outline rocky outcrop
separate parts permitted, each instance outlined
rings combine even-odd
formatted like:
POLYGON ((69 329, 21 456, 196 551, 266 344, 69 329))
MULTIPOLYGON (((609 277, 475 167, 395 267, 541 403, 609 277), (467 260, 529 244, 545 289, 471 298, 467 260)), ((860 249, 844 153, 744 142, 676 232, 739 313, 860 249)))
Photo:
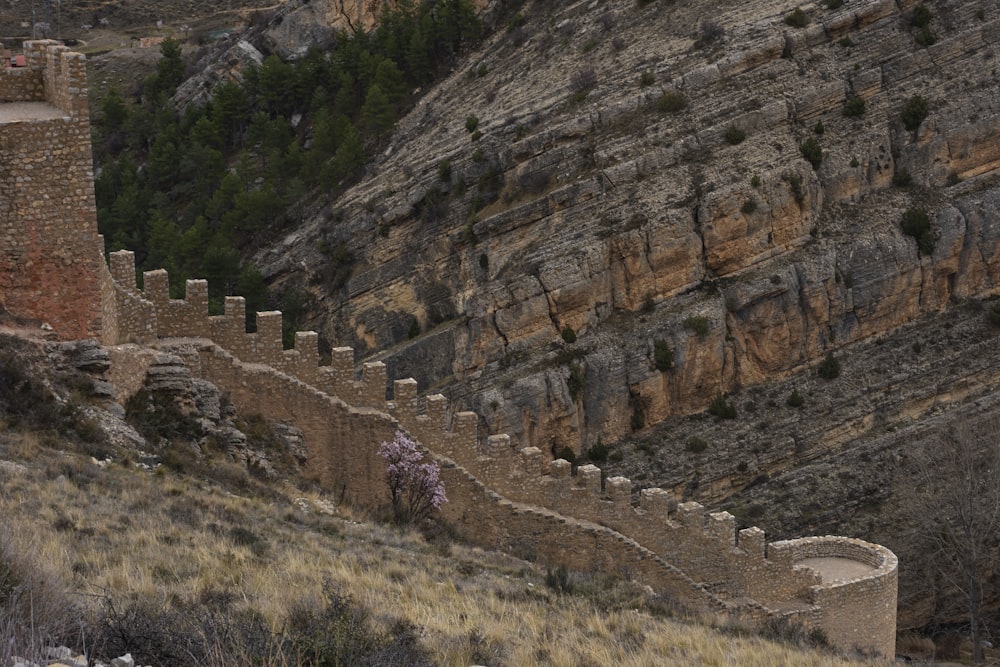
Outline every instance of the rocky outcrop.
POLYGON ((996 116, 989 69, 971 64, 990 55, 1000 39, 1000 21, 973 8, 931 3, 936 44, 926 49, 916 42, 907 8, 885 0, 867 0, 832 10, 808 8, 810 24, 799 30, 784 23, 785 8, 767 2, 647 6, 617 3, 600 8, 529 6, 517 35, 498 31, 449 78, 422 97, 364 180, 313 220, 256 258, 274 284, 297 284, 314 298, 311 325, 333 344, 348 344, 389 366, 389 377, 410 375, 483 415, 484 429, 548 451, 611 442, 672 415, 702 410, 717 395, 787 375, 852 342, 884 335, 923 315, 995 293, 1000 262, 996 244, 996 116), (358 260, 343 290, 326 287, 320 237, 346 242, 358 260), (899 218, 911 206, 928 210, 936 243, 928 256, 900 229, 899 218), (904 128, 899 115, 911 96, 925 96, 930 113, 915 133, 904 128), (421 202, 436 187, 447 198, 447 213, 430 216, 421 202), (576 92, 569 73, 592 67, 597 86, 576 92), (463 126, 467 115, 477 116, 483 137, 473 141, 463 126), (861 114, 845 114, 845 103, 855 96, 865 100, 861 114), (441 183, 436 165, 444 159, 451 163, 451 181, 441 183), (657 368, 657 345, 672 352, 669 367, 657 368), (822 154, 808 156, 799 148, 817 141, 822 154), (413 320, 423 333, 410 341, 413 320))
POLYGON ((285 60, 293 59, 303 56, 312 48, 326 50, 333 44, 335 28, 347 29, 351 20, 356 22, 363 11, 363 3, 340 0, 292 0, 281 7, 278 14, 261 33, 266 49, 285 60), (350 11, 347 6, 356 5, 356 12, 350 11))
POLYGON ((194 65, 197 73, 181 83, 171 100, 179 110, 190 105, 204 105, 212 100, 215 88, 222 83, 243 81, 247 71, 251 68, 261 66, 265 57, 253 44, 243 38, 236 38, 233 44, 223 49, 213 49, 194 65))

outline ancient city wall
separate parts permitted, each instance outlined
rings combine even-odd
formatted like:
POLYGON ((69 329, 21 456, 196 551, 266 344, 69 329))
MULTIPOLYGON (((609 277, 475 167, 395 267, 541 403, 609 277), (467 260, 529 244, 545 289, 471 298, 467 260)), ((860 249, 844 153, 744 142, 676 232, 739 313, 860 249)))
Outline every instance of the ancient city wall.
POLYGON ((800 563, 808 558, 842 558, 867 564, 873 568, 870 572, 852 579, 823 581, 810 588, 810 597, 818 609, 816 624, 824 630, 831 644, 842 647, 873 649, 883 655, 893 655, 895 627, 898 580, 898 560, 892 552, 884 547, 859 540, 841 537, 809 537, 772 543, 769 548, 772 558, 784 566, 788 564, 805 569, 800 563))
MULTIPOLYGON (((449 499, 441 514, 461 534, 475 543, 583 571, 624 572, 693 608, 735 613, 749 619, 779 614, 822 628, 833 645, 891 654, 895 637, 896 559, 887 549, 857 540, 836 537, 813 538, 765 544, 763 531, 753 527, 737 532, 728 513, 711 513, 695 502, 679 505, 674 515, 679 525, 662 540, 676 558, 686 553, 694 573, 659 551, 655 537, 670 520, 666 492, 648 488, 643 495, 644 508, 633 509, 618 495, 619 510, 634 513, 634 522, 616 531, 610 524, 621 517, 612 509, 597 521, 575 518, 539 506, 514 502, 491 490, 469 472, 431 449, 427 452, 441 464, 449 499), (825 584, 818 573, 800 565, 803 559, 820 557, 848 558, 872 566, 872 574, 849 581, 825 584), (698 559, 717 565, 715 571, 697 570, 698 559)), ((291 419, 301 427, 310 449, 308 474, 343 497, 363 504, 378 505, 386 502, 382 462, 376 454, 379 444, 390 439, 400 424, 389 415, 369 408, 355 409, 265 365, 244 363, 207 341, 201 341, 192 370, 221 386, 241 410, 259 412, 275 419, 291 419)), ((566 488, 572 497, 574 487, 599 495, 592 468, 581 475, 582 481, 566 488)), ((558 461, 554 469, 568 471, 568 462, 558 461)))
MULTIPOLYGON (((303 383, 261 364, 245 364, 210 342, 180 343, 176 346, 196 375, 208 378, 227 393, 239 410, 292 421, 302 430, 309 453, 305 474, 346 500, 368 507, 382 506, 387 502, 383 460, 376 454, 380 443, 391 440, 399 425, 390 415, 368 408, 354 408, 303 383), (193 344, 197 351, 194 355, 183 353, 184 348, 193 344)), ((507 549, 525 556, 568 565, 578 570, 631 571, 660 590, 693 607, 723 611, 730 607, 687 576, 634 541, 608 528, 573 520, 540 508, 516 504, 492 491, 462 468, 429 450, 429 454, 440 462, 449 500, 442 510, 443 516, 467 538, 486 547, 507 549)), ((141 354, 141 348, 132 348, 131 352, 141 354)))
POLYGON ((108 345, 130 342, 137 343, 149 343, 156 340, 158 330, 155 306, 136 290, 136 278, 134 257, 130 254, 112 253, 109 257, 110 269, 102 263, 101 280, 101 289, 103 314, 101 337, 103 344, 108 345))
POLYGON ((103 265, 97 230, 84 57, 52 41, 26 42, 27 68, 0 68, 0 189, 4 194, 0 209, 0 305, 13 315, 47 321, 62 339, 97 337, 101 327, 102 299, 98 276, 103 265))
POLYGON ((4 103, 30 101, 44 101, 44 84, 39 70, 30 68, 13 68, 0 66, 0 104, 4 103))
MULTIPOLYGON (((112 378, 125 397, 134 392, 155 356, 146 347, 119 345, 180 338, 178 350, 196 375, 217 383, 240 409, 294 422, 303 431, 309 454, 305 473, 342 498, 366 506, 385 504, 384 464, 376 450, 400 428, 411 432, 440 464, 450 500, 441 513, 465 537, 480 544, 580 570, 620 571, 650 584, 692 608, 759 617, 781 613, 823 628, 836 645, 891 652, 894 639, 896 562, 887 549, 844 538, 814 538, 767 545, 759 528, 736 529, 735 519, 726 512, 710 513, 696 503, 675 504, 667 491, 645 488, 633 507, 631 481, 619 477, 606 480, 594 465, 573 471, 567 461, 548 462, 537 448, 513 451, 509 437, 493 436, 481 442, 475 413, 452 413, 443 395, 419 397, 413 379, 396 380, 389 398, 384 364, 366 364, 356 379, 353 349, 335 348, 330 365, 320 365, 316 333, 298 332, 293 350, 282 349, 280 312, 257 313, 257 332, 246 333, 244 299, 227 297, 222 315, 209 316, 207 282, 187 280, 185 299, 171 299, 166 271, 145 272, 142 291, 138 290, 132 253, 112 253, 109 269, 103 265, 96 225, 84 59, 53 42, 28 42, 25 68, 0 68, 0 105, 28 105, 29 115, 0 117, 0 290, 4 308, 16 315, 46 319, 63 339, 101 335, 106 344, 114 345, 112 378), (818 557, 841 557, 871 565, 873 574, 853 581, 828 583, 800 561, 818 557)), ((708 70, 686 74, 684 85, 694 88, 719 76, 708 70)))
POLYGON ((384 466, 376 450, 400 428, 412 434, 440 462, 450 501, 441 512, 468 540, 578 569, 623 569, 693 607, 760 617, 779 613, 822 628, 836 645, 891 653, 894 637, 896 558, 883 548, 847 538, 814 538, 768 545, 760 528, 737 530, 735 518, 727 512, 710 513, 698 503, 676 504, 672 493, 661 489, 642 489, 637 507, 632 504, 632 481, 620 476, 604 480, 600 468, 586 464, 574 472, 568 460, 547 461, 536 447, 515 451, 506 435, 479 438, 477 414, 451 411, 443 395, 419 397, 414 379, 395 380, 388 398, 386 370, 382 363, 364 363, 360 377, 355 379, 352 348, 334 348, 330 365, 319 365, 318 340, 314 332, 298 332, 293 350, 282 349, 280 312, 257 313, 257 332, 246 333, 244 299, 227 296, 223 315, 209 316, 206 282, 187 281, 185 299, 169 299, 169 277, 163 270, 144 273, 144 290, 138 291, 132 252, 112 252, 108 277, 115 285, 113 303, 125 310, 112 316, 120 342, 141 338, 183 339, 169 345, 198 352, 185 354, 193 373, 220 386, 240 409, 294 422, 303 432, 309 451, 306 474, 340 497, 365 506, 385 504, 384 466), (823 556, 846 558, 873 566, 873 575, 834 585, 825 584, 819 574, 798 564, 802 559, 823 556))

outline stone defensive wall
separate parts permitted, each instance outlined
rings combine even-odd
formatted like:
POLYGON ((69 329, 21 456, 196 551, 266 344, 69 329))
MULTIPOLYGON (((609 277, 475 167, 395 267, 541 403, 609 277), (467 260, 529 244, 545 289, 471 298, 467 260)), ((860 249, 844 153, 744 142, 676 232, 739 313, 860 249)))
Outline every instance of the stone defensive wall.
POLYGON ((444 395, 419 396, 415 379, 394 380, 390 396, 385 365, 367 362, 356 377, 352 348, 333 348, 330 365, 320 365, 317 333, 297 332, 294 349, 283 350, 280 311, 257 313, 257 332, 247 334, 244 299, 226 296, 223 315, 209 316, 207 282, 187 280, 185 299, 170 299, 166 271, 146 271, 139 291, 132 252, 112 252, 106 282, 105 345, 156 341, 184 357, 194 375, 210 380, 226 392, 239 409, 294 422, 303 432, 309 454, 305 473, 338 496, 367 507, 385 504, 384 462, 377 455, 378 447, 399 429, 410 433, 440 464, 449 499, 441 513, 461 534, 476 543, 580 570, 624 571, 692 608, 724 612, 751 618, 782 615, 822 629, 836 646, 893 654, 895 635, 896 559, 888 549, 845 537, 812 538, 767 544, 760 528, 737 529, 735 518, 727 512, 709 512, 698 503, 676 503, 673 493, 657 488, 642 489, 634 506, 632 482, 623 476, 604 479, 601 469, 587 464, 574 471, 568 460, 549 461, 533 446, 515 452, 507 435, 480 437, 477 414, 452 411, 444 395), (851 579, 826 581, 822 564, 851 565, 851 579))
MULTIPOLYGON (((171 351, 183 357, 195 375, 208 379, 224 390, 239 409, 293 422, 302 430, 309 454, 305 473, 341 498, 370 508, 386 503, 384 463, 377 453, 380 443, 391 440, 401 425, 389 415, 371 408, 355 408, 265 364, 246 364, 206 339, 164 342, 171 351)), ((466 538, 483 546, 511 551, 525 557, 563 564, 578 570, 627 571, 689 607, 724 612, 738 610, 635 541, 608 528, 559 515, 555 512, 507 500, 455 463, 431 450, 424 450, 439 463, 449 500, 442 508, 442 516, 466 538)))
POLYGON ((62 339, 97 337, 101 329, 101 306, 99 274, 104 264, 98 236, 84 55, 73 53, 57 42, 46 40, 25 42, 25 67, 0 67, 0 193, 0 304, 13 315, 47 321, 62 339))
MULTIPOLYGON (((769 557, 783 567, 791 566, 792 570, 807 570, 820 577, 820 582, 809 587, 809 599, 815 606, 812 625, 823 629, 832 645, 842 647, 865 647, 858 641, 859 637, 894 637, 895 632, 898 578, 898 559, 888 548, 859 540, 843 537, 825 536, 773 542, 769 546, 769 557), (846 561, 848 568, 841 567, 846 561)), ((886 643, 872 646, 883 655, 893 655, 894 643, 886 643)))

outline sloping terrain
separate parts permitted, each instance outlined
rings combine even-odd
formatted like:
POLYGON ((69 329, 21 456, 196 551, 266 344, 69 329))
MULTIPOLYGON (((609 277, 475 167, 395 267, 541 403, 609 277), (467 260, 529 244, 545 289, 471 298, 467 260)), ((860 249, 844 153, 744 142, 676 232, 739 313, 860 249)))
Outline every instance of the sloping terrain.
POLYGON ((482 433, 511 433, 515 446, 581 454, 611 444, 612 468, 645 484, 672 488, 678 498, 717 502, 777 535, 832 531, 889 543, 905 560, 913 544, 899 536, 881 468, 891 467, 905 441, 878 439, 906 424, 990 395, 997 373, 995 334, 977 309, 997 288, 995 72, 990 64, 1000 30, 997 3, 926 3, 878 1, 819 2, 801 7, 782 2, 660 2, 492 7, 499 28, 444 81, 425 92, 358 185, 256 259, 276 289, 304 291, 311 300, 308 321, 332 345, 352 344, 361 358, 386 360, 392 377, 409 376, 480 414, 482 433), (334 246, 348 248, 354 261, 346 285, 331 284, 334 246), (812 367, 831 352, 842 361, 843 378, 818 381, 812 367), (715 423, 701 412, 723 393, 740 416, 715 423), (784 405, 793 389, 806 395, 801 412, 784 405))
MULTIPOLYGON (((65 643, 105 660, 130 651, 140 665, 308 664, 662 664, 835 665, 858 664, 839 657, 767 642, 736 625, 716 629, 669 618, 683 613, 669 602, 617 574, 545 572, 537 564, 454 542, 444 532, 427 534, 371 523, 292 476, 276 475, 239 456, 199 430, 219 418, 219 404, 201 400, 213 389, 195 382, 199 408, 182 414, 168 408, 185 382, 177 370, 149 375, 149 412, 142 419, 144 400, 117 406, 100 390, 108 353, 94 345, 31 342, 0 334, 0 418, 4 427, 0 436, 0 508, 7 518, 0 533, 0 633, 6 658, 12 653, 35 659, 48 642, 65 643), (156 419, 156 409, 167 409, 167 419, 156 419)), ((274 425, 251 415, 237 415, 223 402, 224 419, 246 419, 244 430, 254 441, 280 439, 274 425)), ((279 443, 261 456, 277 464, 287 453, 279 443)), ((779 637, 788 627, 772 627, 779 637)))

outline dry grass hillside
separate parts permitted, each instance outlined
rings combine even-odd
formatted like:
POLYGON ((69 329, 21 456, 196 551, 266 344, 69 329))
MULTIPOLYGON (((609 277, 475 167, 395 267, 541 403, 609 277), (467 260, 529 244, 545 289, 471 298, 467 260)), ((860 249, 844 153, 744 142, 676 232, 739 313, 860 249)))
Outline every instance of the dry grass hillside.
POLYGON ((539 565, 454 543, 441 526, 423 532, 372 521, 288 476, 266 482, 226 455, 178 435, 139 447, 124 447, 106 435, 117 428, 106 403, 89 397, 88 384, 72 372, 50 373, 54 350, 5 337, 1 362, 0 512, 5 518, 0 535, 0 641, 24 656, 51 640, 87 651, 92 658, 112 658, 129 650, 141 665, 303 664, 444 665, 849 665, 850 660, 792 645, 810 642, 791 628, 771 627, 778 644, 715 618, 694 618, 619 573, 545 572, 539 565))
MULTIPOLYGON (((511 433, 516 443, 606 456, 608 472, 627 474, 640 486, 673 488, 679 498, 715 503, 776 536, 830 531, 886 543, 902 556, 903 624, 920 627, 941 610, 938 587, 896 511, 914 492, 902 462, 922 425, 961 405, 990 404, 998 376, 997 332, 984 317, 998 286, 995 68, 1000 6, 993 0, 963 3, 930 0, 933 45, 914 22, 915 2, 854 1, 801 3, 807 22, 798 26, 794 2, 614 1, 603 3, 513 3, 503 8, 495 33, 440 84, 424 92, 357 186, 257 257, 272 283, 310 296, 308 321, 330 344, 354 344, 362 357, 385 359, 394 375, 408 375, 482 415, 484 431, 511 433), (326 284, 328 240, 345 243, 356 259, 343 288, 326 284), (912 239, 899 223, 910 207, 929 211, 930 238, 912 239), (926 122, 907 128, 903 112, 916 95, 928 101, 926 122), (844 367, 834 382, 817 378, 816 367, 828 352, 844 367), (715 396, 736 407, 735 420, 705 413, 715 396), (499 181, 494 201, 483 205, 481 190, 499 181), (427 205, 443 196, 444 210, 427 205)), ((97 612, 120 583, 128 604, 152 598, 165 624, 190 609, 220 609, 270 638, 264 648, 277 654, 293 608, 265 596, 266 588, 315 590, 314 617, 331 608, 320 575, 265 585, 256 576, 283 570, 292 535, 317 545, 307 564, 355 559, 354 579, 383 562, 441 562, 439 573, 410 581, 397 571, 386 598, 369 598, 376 586, 334 589, 370 610, 378 650, 410 650, 395 640, 415 636, 412 648, 436 662, 558 663, 661 662, 659 605, 624 582, 580 578, 575 598, 550 592, 539 569, 422 536, 351 524, 349 509, 333 506, 333 517, 294 501, 311 493, 260 483, 220 454, 205 471, 146 473, 132 468, 141 455, 118 451, 110 468, 69 452, 55 464, 52 451, 69 447, 59 437, 9 429, 3 455, 27 466, 3 468, 34 528, 14 531, 14 550, 45 549, 67 581, 97 612), (441 594, 458 578, 479 604, 485 596, 462 571, 467 561, 499 583, 500 618, 541 618, 527 637, 503 628, 489 634, 493 618, 409 611, 402 589, 441 594), (139 552, 159 569, 132 573, 87 552, 92 541, 105 553, 139 552), (128 510, 81 509, 113 488, 128 510), (559 626, 542 610, 558 601, 574 609, 559 626), (596 636, 628 659, 600 653, 585 637, 596 636), (621 630, 634 605, 643 632, 621 630), (377 552, 354 552, 355 531, 377 552), (590 626, 589 615, 615 627, 602 634, 590 626), (175 547, 196 555, 164 558, 175 547)), ((103 56, 95 69, 98 87, 141 80, 155 52, 103 56)), ((128 1, 114 6, 125 25, 153 26, 157 13, 128 1)), ((674 653, 671 662, 752 664, 754 657, 674 653)), ((223 640, 202 627, 188 630, 211 649, 223 640)), ((200 7, 162 3, 175 21, 200 7)), ((731 635, 714 636, 705 645, 737 650, 731 635)), ((183 469, 183 446, 160 458, 183 469)), ((774 664, 804 664, 799 655, 774 664)))

